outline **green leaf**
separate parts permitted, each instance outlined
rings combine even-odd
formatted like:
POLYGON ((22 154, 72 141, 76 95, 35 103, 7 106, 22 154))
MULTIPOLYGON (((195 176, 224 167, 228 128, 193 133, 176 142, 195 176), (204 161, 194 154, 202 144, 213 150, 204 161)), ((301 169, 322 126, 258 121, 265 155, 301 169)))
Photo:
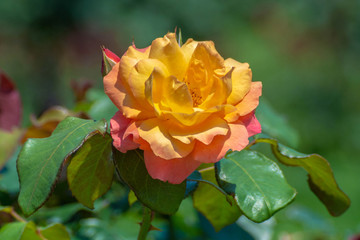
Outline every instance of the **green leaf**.
POLYGON ((96 134, 87 140, 71 159, 71 161, 67 169, 67 176, 70 189, 78 201, 87 207, 93 209, 94 207, 94 201, 106 193, 111 186, 114 173, 114 165, 111 159, 112 145, 112 139, 109 134, 102 135, 96 134))
POLYGON ((37 236, 36 228, 35 224, 32 222, 14 222, 5 225, 1 228, 0 233, 0 239, 9 240, 42 240, 38 234, 37 236))
POLYGON ((306 154, 300 153, 279 143, 274 139, 265 138, 255 139, 255 143, 260 142, 270 143, 274 154, 279 160, 282 163, 289 166, 303 167, 308 173, 308 182, 311 189, 315 194, 323 203, 326 207, 331 215, 338 216, 345 212, 350 207, 350 200, 346 194, 340 189, 335 179, 331 168, 328 162, 322 156, 315 154, 306 154))
POLYGON ((276 112, 267 101, 262 97, 259 105, 256 110, 256 115, 259 120, 262 128, 262 132, 267 134, 288 144, 295 147, 299 144, 299 137, 297 131, 292 127, 289 124, 284 116, 276 112))
POLYGON ((70 240, 70 236, 64 225, 57 223, 44 228, 40 231, 42 236, 46 238, 48 240, 70 240))
POLYGON ((120 177, 134 192, 139 201, 149 208, 163 214, 174 214, 177 210, 184 196, 186 187, 186 183, 185 181, 180 184, 172 184, 151 178, 147 171, 143 158, 143 153, 138 150, 128 151, 125 155, 115 149, 113 149, 113 155, 116 169, 120 177))
POLYGON ((282 172, 275 162, 269 159, 261 153, 249 150, 242 150, 229 153, 215 165, 218 183, 224 190, 230 194, 234 194, 235 199, 244 215, 256 222, 261 222, 271 217, 273 214, 287 205, 295 198, 296 192, 286 181, 282 172))
MULTIPOLYGON (((219 231, 223 228, 235 222, 241 215, 241 211, 238 206, 235 202, 234 198, 230 197, 232 204, 230 204, 225 196, 212 186, 203 182, 199 182, 197 188, 193 194, 193 201, 194 207, 206 217, 211 223, 215 229, 215 231, 219 231)), ((213 184, 217 185, 214 168, 210 170, 204 171, 201 172, 202 179, 206 180, 213 183, 213 184)))
POLYGON ((36 226, 33 221, 32 223, 31 221, 27 223, 25 228, 21 237, 21 240, 44 240, 38 235, 37 231, 36 226))
POLYGON ((16 240, 20 240, 23 233, 26 227, 27 223, 25 222, 12 222, 14 223, 9 223, 3 226, 0 230, 0 239, 7 239, 16 240))
POLYGON ((18 201, 21 208, 26 216, 30 215, 44 204, 51 193, 54 186, 61 171, 64 161, 80 147, 88 138, 97 133, 105 134, 106 130, 106 120, 99 121, 87 120, 72 117, 68 117, 59 124, 50 137, 38 139, 28 139, 21 151, 17 162, 18 172, 20 183, 20 192, 18 201))

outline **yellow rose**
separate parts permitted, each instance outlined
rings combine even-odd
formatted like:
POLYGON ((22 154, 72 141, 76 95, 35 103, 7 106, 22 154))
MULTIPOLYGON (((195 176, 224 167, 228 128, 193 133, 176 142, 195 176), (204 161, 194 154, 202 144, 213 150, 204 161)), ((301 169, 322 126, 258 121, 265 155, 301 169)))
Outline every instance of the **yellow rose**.
POLYGON ((230 58, 224 60, 216 50, 213 42, 209 41, 198 42, 190 39, 180 47, 174 33, 169 33, 162 38, 155 39, 150 46, 144 49, 138 49, 132 45, 104 78, 104 87, 106 93, 119 110, 111 120, 111 132, 114 146, 122 152, 138 148, 144 150, 144 159, 149 174, 154 178, 176 184, 182 182, 202 163, 211 163, 219 161, 229 149, 241 151, 248 143, 248 137, 261 132, 261 127, 254 115, 254 111, 258 104, 262 88, 261 82, 251 82, 252 74, 248 64, 238 62, 230 58))

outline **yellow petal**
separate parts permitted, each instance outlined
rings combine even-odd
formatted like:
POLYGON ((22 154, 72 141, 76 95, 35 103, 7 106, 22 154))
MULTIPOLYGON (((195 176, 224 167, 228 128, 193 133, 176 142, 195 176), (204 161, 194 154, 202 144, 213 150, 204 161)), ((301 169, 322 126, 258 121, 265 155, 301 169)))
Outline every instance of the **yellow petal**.
POLYGON ((210 118, 198 125, 192 126, 191 127, 175 125, 169 126, 169 133, 173 138, 177 139, 182 142, 188 144, 192 142, 196 139, 203 143, 207 145, 211 143, 214 137, 218 135, 226 135, 228 131, 229 127, 226 121, 217 117, 213 117, 215 118, 210 118))
POLYGON ((138 49, 133 46, 130 46, 125 54, 125 56, 127 56, 136 59, 140 60, 141 59, 147 59, 149 55, 151 47, 150 46, 144 49, 138 49))
POLYGON ((149 143, 151 149, 155 155, 167 160, 175 158, 181 158, 187 156, 193 149, 195 143, 185 144, 171 137, 167 130, 166 126, 164 122, 156 118, 152 118, 142 122, 138 129, 139 135, 144 140, 149 143))
POLYGON ((145 59, 138 61, 132 69, 127 79, 127 83, 133 95, 136 99, 139 104, 141 104, 144 109, 148 109, 149 112, 154 108, 149 103, 145 95, 146 91, 145 87, 146 83, 145 83, 149 78, 153 71, 155 67, 160 70, 166 75, 168 75, 166 67, 159 61, 155 59, 145 59))
POLYGON ((251 84, 251 80, 252 76, 251 71, 248 64, 246 63, 240 63, 230 58, 229 58, 225 60, 225 66, 230 68, 234 68, 231 78, 232 80, 232 91, 230 95, 227 100, 227 103, 234 105, 238 103, 249 92, 251 84))
POLYGON ((164 63, 170 73, 179 79, 183 79, 187 66, 186 57, 185 59, 184 54, 181 50, 176 40, 176 37, 174 33, 169 33, 162 38, 158 38, 153 41, 150 49, 149 58, 157 59, 164 63))
POLYGON ((213 78, 213 86, 210 93, 205 100, 199 107, 205 109, 220 105, 225 104, 229 95, 231 94, 232 90, 232 85, 231 76, 234 69, 230 69, 230 70, 225 76, 221 77, 219 77, 215 75, 213 78))

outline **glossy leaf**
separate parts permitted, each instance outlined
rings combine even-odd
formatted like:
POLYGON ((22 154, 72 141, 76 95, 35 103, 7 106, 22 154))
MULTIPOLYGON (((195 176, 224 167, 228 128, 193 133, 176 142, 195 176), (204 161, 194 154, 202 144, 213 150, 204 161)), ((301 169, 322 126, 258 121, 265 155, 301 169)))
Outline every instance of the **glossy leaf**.
POLYGON ((19 127, 21 122, 22 113, 22 109, 20 95, 16 89, 14 84, 4 73, 0 72, 0 129, 10 131, 15 127, 19 127))
POLYGON ((44 237, 48 240, 70 240, 70 236, 66 229, 66 228, 64 225, 60 224, 56 223, 58 224, 54 224, 45 228, 40 231, 42 236, 44 237))
MULTIPOLYGON (((200 212, 208 219, 215 229, 215 231, 219 231, 223 228, 235 222, 241 215, 241 211, 235 201, 234 198, 230 197, 232 204, 229 203, 226 197, 215 188, 207 183, 199 182, 196 190, 193 194, 193 203, 195 208, 200 212)), ((214 168, 210 170, 204 171, 201 172, 202 179, 209 181, 216 185, 217 185, 214 168)))
POLYGON ((18 172, 20 183, 20 192, 18 202, 25 215, 28 216, 42 206, 49 196, 60 172, 64 161, 80 147, 88 138, 97 133, 105 134, 106 130, 106 124, 105 120, 100 121, 86 120, 72 117, 68 117, 59 124, 51 136, 47 138, 33 139, 28 139, 21 151, 17 162, 18 172))
POLYGON ((143 158, 143 153, 138 150, 130 151, 124 154, 114 149, 113 154, 116 169, 120 177, 134 192, 139 201, 149 208, 163 214, 174 214, 177 210, 184 197, 186 187, 186 183, 185 181, 180 184, 172 184, 151 178, 147 171, 143 158))
POLYGON ((256 110, 256 115, 260 123, 262 128, 262 132, 267 134, 288 144, 295 147, 297 146, 299 141, 299 137, 297 131, 289 125, 287 121, 282 115, 278 113, 271 107, 270 103, 263 98, 262 97, 259 105, 256 110))
POLYGON ((308 182, 311 189, 327 208, 331 215, 338 216, 345 212, 350 207, 350 200, 346 194, 341 190, 336 182, 331 168, 326 159, 319 155, 315 154, 306 154, 300 153, 279 143, 274 139, 265 138, 255 139, 255 143, 260 142, 270 143, 274 154, 279 160, 282 163, 288 166, 295 166, 304 168, 308 173, 308 182))
POLYGON ((94 207, 94 201, 107 192, 112 183, 114 172, 114 165, 111 159, 112 143, 111 145, 112 139, 109 134, 102 135, 96 134, 87 140, 71 159, 71 161, 67 169, 67 176, 70 189, 78 201, 87 207, 93 209, 94 207))
POLYGON ((277 164, 262 154, 258 152, 247 150, 242 150, 229 153, 215 165, 218 183, 224 190, 230 194, 234 194, 235 199, 244 215, 256 222, 261 222, 269 218, 275 213, 290 203, 295 198, 296 192, 286 181, 283 174, 277 164))

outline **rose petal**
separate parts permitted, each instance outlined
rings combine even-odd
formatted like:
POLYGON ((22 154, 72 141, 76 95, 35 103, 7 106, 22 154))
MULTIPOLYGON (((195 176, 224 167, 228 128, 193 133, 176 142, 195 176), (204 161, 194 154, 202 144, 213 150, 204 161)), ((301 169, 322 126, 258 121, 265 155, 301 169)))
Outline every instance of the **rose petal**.
POLYGON ((110 121, 110 132, 113 139, 113 144, 115 148, 124 153, 128 151, 128 150, 132 150, 138 148, 139 144, 134 142, 133 139, 132 135, 128 134, 125 136, 124 134, 127 129, 132 122, 132 120, 127 118, 119 111, 118 111, 110 121))
POLYGON ((239 120, 241 120, 245 125, 248 132, 249 137, 250 137, 257 134, 261 133, 261 126, 259 122, 255 116, 254 112, 251 113, 245 116, 240 118, 239 120))
POLYGON ((152 111, 147 110, 142 107, 143 105, 139 104, 133 95, 130 88, 126 83, 122 81, 122 75, 126 75, 126 70, 123 71, 125 65, 131 68, 131 65, 135 64, 133 59, 131 58, 122 57, 120 63, 116 64, 108 74, 103 78, 105 92, 116 106, 122 111, 127 118, 145 119, 148 118, 153 117, 155 113, 152 111))
POLYGON ((178 79, 183 79, 186 70, 188 63, 187 65, 186 59, 177 42, 176 37, 174 33, 169 33, 162 38, 158 38, 153 41, 150 49, 149 58, 157 59, 164 63, 170 73, 178 79))
POLYGON ((186 144, 188 144, 195 140, 195 139, 207 145, 212 142, 214 137, 218 135, 226 135, 229 129, 228 124, 223 119, 219 118, 210 118, 201 124, 190 127, 182 127, 178 125, 169 126, 169 134, 174 138, 186 144))
POLYGON ((193 160, 191 156, 187 156, 183 158, 175 159, 165 160, 157 156, 151 151, 144 151, 144 158, 146 167, 151 177, 155 179, 158 179, 165 182, 166 181, 173 184, 179 184, 185 180, 201 163, 197 161, 193 160))
POLYGON ((216 136, 210 145, 206 145, 200 142, 196 142, 193 153, 192 154, 195 160, 206 163, 213 163, 219 161, 225 155, 228 150, 239 151, 245 148, 249 144, 248 137, 248 133, 245 126, 241 123, 236 124, 229 124, 230 130, 226 136, 216 136))
POLYGON ((251 86, 251 82, 252 74, 248 63, 240 63, 234 60, 235 59, 227 58, 224 63, 226 67, 232 68, 234 67, 231 78, 232 78, 232 91, 230 95, 227 100, 227 103, 230 104, 234 105, 240 102, 249 91, 251 86))
POLYGON ((144 120, 140 125, 138 129, 139 136, 147 142, 148 142, 151 148, 155 155, 167 160, 175 158, 181 158, 187 156, 193 149, 194 143, 189 144, 185 144, 171 137, 166 128, 164 123, 158 119, 154 118, 152 119, 144 120))
POLYGON ((255 110, 259 103, 259 97, 261 96, 262 92, 262 83, 260 82, 251 82, 251 87, 249 91, 243 99, 235 106, 238 109, 234 112, 230 113, 225 116, 225 120, 229 122, 233 122, 237 121, 240 116, 244 116, 250 113, 255 110))

